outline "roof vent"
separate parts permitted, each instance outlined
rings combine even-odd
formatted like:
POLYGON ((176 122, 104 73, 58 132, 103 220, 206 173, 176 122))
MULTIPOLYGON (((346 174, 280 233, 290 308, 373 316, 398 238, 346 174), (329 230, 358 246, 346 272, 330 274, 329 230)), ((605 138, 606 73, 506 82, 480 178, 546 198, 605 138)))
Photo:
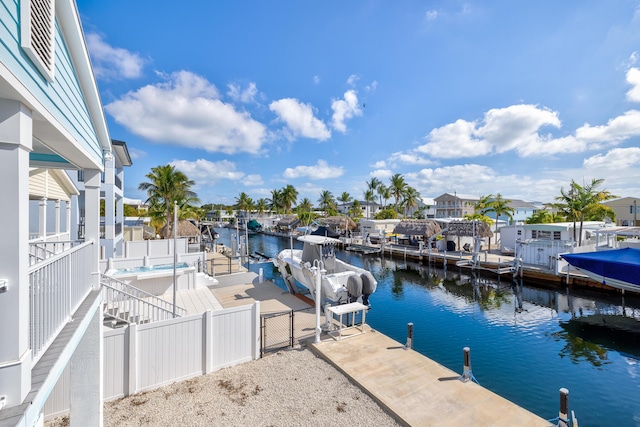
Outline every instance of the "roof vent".
POLYGON ((21 43, 22 47, 38 69, 48 81, 52 82, 54 75, 54 42, 55 20, 55 0, 26 0, 21 2, 21 43))

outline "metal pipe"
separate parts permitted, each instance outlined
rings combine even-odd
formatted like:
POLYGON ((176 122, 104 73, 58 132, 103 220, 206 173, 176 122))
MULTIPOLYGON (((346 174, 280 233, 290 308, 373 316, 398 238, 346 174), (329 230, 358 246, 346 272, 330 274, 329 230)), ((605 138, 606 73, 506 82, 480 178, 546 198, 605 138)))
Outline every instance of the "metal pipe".
POLYGON ((408 326, 407 331, 407 341, 405 347, 404 345, 404 349, 413 349, 413 323, 411 322, 406 326, 408 326))

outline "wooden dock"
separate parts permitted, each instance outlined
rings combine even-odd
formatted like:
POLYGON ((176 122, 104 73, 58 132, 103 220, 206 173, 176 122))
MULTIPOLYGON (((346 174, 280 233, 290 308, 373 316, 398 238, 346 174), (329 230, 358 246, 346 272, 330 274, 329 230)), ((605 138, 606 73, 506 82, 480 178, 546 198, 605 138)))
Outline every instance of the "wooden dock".
MULTIPOLYGON (((365 391, 402 424, 410 426, 432 426, 503 427, 523 426, 534 427, 551 427, 551 423, 471 381, 463 382, 459 380, 460 373, 456 373, 412 350, 403 349, 403 345, 380 333, 367 327, 366 333, 337 341, 328 337, 318 344, 309 344, 312 350, 331 363, 365 391)), ((555 408, 549 408, 552 415, 555 408)), ((462 368, 462 354, 461 350, 461 372, 462 368)))

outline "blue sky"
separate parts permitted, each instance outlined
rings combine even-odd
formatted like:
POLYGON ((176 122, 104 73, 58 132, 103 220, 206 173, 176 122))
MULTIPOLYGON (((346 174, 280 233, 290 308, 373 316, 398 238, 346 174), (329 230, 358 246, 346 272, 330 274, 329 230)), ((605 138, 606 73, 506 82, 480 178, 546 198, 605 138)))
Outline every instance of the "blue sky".
POLYGON ((137 188, 152 167, 171 163, 196 182, 195 190, 203 203, 233 203, 242 190, 257 200, 290 183, 315 204, 322 189, 338 195, 345 191, 362 200, 366 181, 375 176, 387 184, 391 175, 399 172, 424 197, 436 197, 445 192, 478 195, 501 193, 505 198, 549 202, 573 179, 580 183, 603 177, 604 188, 619 196, 640 196, 640 1, 545 0, 533 2, 493 1, 195 1, 179 4, 163 0, 78 0, 78 7, 112 138, 126 141, 135 163, 125 171, 125 197, 147 199, 137 188))

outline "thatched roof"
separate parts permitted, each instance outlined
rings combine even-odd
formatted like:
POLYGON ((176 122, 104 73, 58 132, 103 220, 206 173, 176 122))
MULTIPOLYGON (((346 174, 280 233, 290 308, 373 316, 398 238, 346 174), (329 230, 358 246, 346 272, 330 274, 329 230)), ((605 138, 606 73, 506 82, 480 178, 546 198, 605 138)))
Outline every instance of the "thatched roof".
POLYGON ((477 220, 471 221, 452 221, 447 226, 448 229, 447 234, 452 235, 472 237, 474 236, 482 238, 489 237, 493 237, 493 233, 487 223, 477 220))
POLYGON ((439 224, 432 220, 403 220, 396 225, 393 231, 394 234, 400 234, 408 236, 423 236, 424 238, 428 238, 440 232, 441 228, 439 224))
MULTIPOLYGON (((181 220, 178 222, 177 237, 192 237, 197 236, 201 234, 199 228, 187 220, 181 220)), ((168 226, 166 225, 160 229, 160 235, 163 236, 165 235, 165 228, 168 226)), ((173 236, 172 234, 171 236, 166 236, 171 239, 173 236)))
POLYGON ((357 228, 357 224, 350 218, 346 216, 332 216, 324 218, 319 218, 315 221, 322 225, 329 226, 335 230, 344 230, 348 228, 350 230, 354 230, 357 228))
POLYGON ((292 216, 286 216, 280 219, 276 225, 278 227, 290 227, 298 223, 299 222, 299 218, 294 215, 290 215, 292 216))

